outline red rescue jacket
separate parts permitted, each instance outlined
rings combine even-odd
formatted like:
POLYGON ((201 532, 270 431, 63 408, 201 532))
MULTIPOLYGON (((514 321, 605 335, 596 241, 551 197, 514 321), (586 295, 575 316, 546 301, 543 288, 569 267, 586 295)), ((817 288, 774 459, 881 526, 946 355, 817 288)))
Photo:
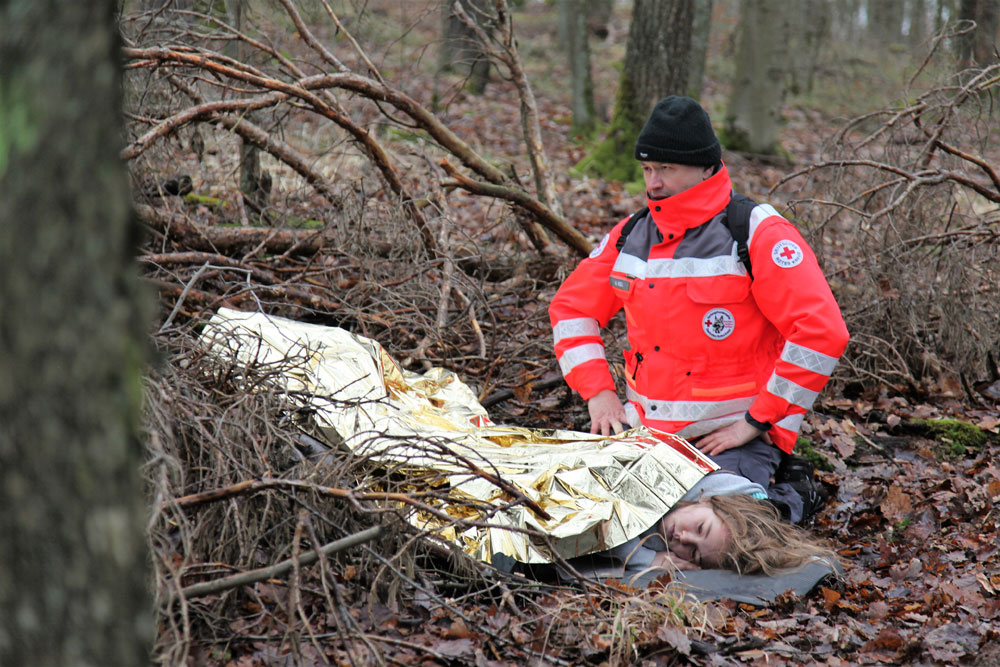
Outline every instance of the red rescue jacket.
POLYGON ((649 214, 631 230, 620 253, 615 247, 626 220, 621 221, 563 283, 549 306, 557 359, 566 380, 586 401, 604 389, 615 390, 599 331, 624 307, 630 348, 624 354, 629 418, 651 427, 693 439, 749 415, 754 421, 771 425, 770 437, 781 450, 792 452, 801 423, 846 347, 849 336, 838 306, 812 252, 796 228, 766 203, 753 208, 748 242, 753 274, 752 280, 737 255, 736 243, 722 219, 733 190, 726 167, 693 188, 670 197, 649 201, 649 214))

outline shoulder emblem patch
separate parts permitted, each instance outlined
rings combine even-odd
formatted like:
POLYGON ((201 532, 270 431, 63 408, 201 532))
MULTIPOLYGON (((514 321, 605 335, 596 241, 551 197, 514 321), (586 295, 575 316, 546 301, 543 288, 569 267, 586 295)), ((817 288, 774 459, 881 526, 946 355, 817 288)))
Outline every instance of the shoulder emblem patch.
POLYGON ((803 253, 801 249, 795 242, 786 239, 778 242, 773 246, 771 253, 772 258, 775 264, 783 268, 790 268, 800 264, 803 259, 803 253))
POLYGON ((702 324, 704 332, 713 340, 721 340, 726 338, 733 333, 735 326, 735 320, 731 312, 724 308, 714 308, 707 312, 702 319, 702 324))
POLYGON ((601 254, 606 246, 609 239, 609 234, 605 234, 598 245, 592 250, 589 256, 591 258, 595 258, 601 254))

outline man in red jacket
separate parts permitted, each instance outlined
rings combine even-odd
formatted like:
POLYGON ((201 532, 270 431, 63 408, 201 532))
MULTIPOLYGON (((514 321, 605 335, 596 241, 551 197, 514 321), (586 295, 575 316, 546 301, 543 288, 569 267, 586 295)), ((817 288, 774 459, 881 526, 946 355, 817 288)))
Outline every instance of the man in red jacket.
POLYGON ((752 275, 742 261, 725 216, 733 188, 707 113, 691 98, 671 96, 658 102, 636 141, 635 156, 642 164, 649 210, 622 237, 627 219, 615 226, 562 284, 549 307, 557 358, 567 383, 588 402, 592 433, 619 433, 627 423, 685 436, 723 468, 760 483, 787 517, 796 522, 808 517, 819 505, 811 469, 795 457, 781 456, 792 452, 802 418, 828 379, 849 338, 837 304, 813 254, 797 229, 768 204, 756 205, 750 214, 747 245, 752 275), (606 359, 600 330, 624 307, 629 346, 625 353, 627 404, 621 405, 606 359))

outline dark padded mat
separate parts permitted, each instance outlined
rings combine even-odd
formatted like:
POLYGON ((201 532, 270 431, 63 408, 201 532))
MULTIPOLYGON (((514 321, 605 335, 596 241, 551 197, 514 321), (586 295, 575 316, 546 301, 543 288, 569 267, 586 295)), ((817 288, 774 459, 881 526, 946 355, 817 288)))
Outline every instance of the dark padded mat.
MULTIPOLYGON (((772 575, 743 575, 727 570, 697 570, 673 572, 670 586, 675 586, 700 601, 727 599, 756 606, 767 606, 782 594, 790 591, 800 598, 808 595, 824 580, 841 576, 844 572, 839 564, 833 565, 821 560, 814 560, 799 568, 772 575)), ((494 567, 505 572, 516 572, 543 582, 553 582, 572 583, 574 577, 552 565, 542 565, 528 566, 502 554, 495 554, 493 560, 494 567)), ((595 580, 620 579, 624 584, 639 588, 645 588, 658 578, 663 576, 664 572, 649 572, 621 577, 621 568, 605 568, 598 567, 590 571, 595 580)), ((589 565, 596 565, 594 557, 590 557, 589 565)))
MULTIPOLYGON (((757 606, 766 606, 771 603, 780 595, 789 591, 800 597, 807 595, 822 581, 828 577, 834 577, 844 574, 840 566, 833 567, 825 561, 814 560, 800 568, 769 576, 761 575, 743 575, 727 570, 700 570, 684 571, 674 574, 672 585, 683 587, 685 591, 701 601, 718 600, 724 598, 757 606)), ((663 573, 647 573, 627 582, 636 587, 646 587, 663 573)))

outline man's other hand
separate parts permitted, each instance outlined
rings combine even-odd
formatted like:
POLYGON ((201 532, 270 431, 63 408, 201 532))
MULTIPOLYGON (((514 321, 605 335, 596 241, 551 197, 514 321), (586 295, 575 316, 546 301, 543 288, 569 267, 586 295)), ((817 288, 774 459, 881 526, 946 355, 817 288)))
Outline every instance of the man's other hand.
POLYGON ((710 433, 697 440, 696 445, 705 455, 712 456, 719 454, 727 450, 741 446, 763 433, 764 432, 751 425, 742 418, 731 424, 710 433))
POLYGON ((599 433, 605 436, 622 432, 627 422, 624 408, 617 394, 610 390, 603 390, 588 400, 588 409, 591 419, 590 433, 599 433))

